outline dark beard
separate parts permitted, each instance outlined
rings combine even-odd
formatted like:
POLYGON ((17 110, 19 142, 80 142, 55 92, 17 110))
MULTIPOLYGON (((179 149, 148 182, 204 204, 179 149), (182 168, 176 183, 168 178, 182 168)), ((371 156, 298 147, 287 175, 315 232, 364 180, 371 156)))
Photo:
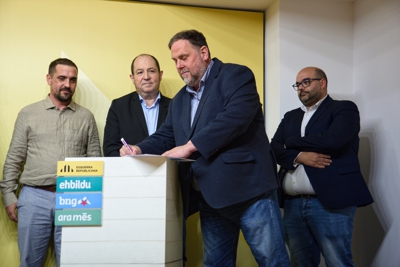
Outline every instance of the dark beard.
POLYGON ((73 94, 71 89, 69 88, 61 88, 59 92, 57 93, 59 94, 54 94, 54 96, 58 101, 63 102, 70 102, 70 101, 72 98, 73 94), (66 96, 61 95, 62 91, 68 91, 70 94, 66 96))

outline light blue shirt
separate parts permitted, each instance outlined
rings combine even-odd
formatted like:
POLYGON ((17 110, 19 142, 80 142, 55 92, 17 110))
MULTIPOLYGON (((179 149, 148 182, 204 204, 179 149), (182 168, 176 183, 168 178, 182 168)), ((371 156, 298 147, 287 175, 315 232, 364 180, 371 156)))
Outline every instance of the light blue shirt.
POLYGON ((159 92, 156 100, 155 100, 153 104, 149 107, 146 105, 146 101, 139 95, 139 97, 144 115, 149 135, 151 135, 157 130, 157 126, 159 110, 159 104, 161 96, 159 92))
POLYGON ((211 60, 211 61, 200 81, 199 89, 196 91, 191 87, 188 85, 186 86, 186 90, 191 96, 191 127, 199 104, 202 94, 204 90, 205 84, 211 69, 214 63, 215 62, 211 60))
MULTIPOLYGON (((186 91, 191 94, 191 127, 195 116, 201 97, 204 90, 205 84, 211 69, 214 63, 213 59, 211 61, 200 81, 199 87, 197 91, 196 91, 191 87, 187 85, 186 87, 186 91)), ((193 175, 192 180, 192 184, 193 188, 197 191, 201 191, 198 185, 195 177, 193 175)))

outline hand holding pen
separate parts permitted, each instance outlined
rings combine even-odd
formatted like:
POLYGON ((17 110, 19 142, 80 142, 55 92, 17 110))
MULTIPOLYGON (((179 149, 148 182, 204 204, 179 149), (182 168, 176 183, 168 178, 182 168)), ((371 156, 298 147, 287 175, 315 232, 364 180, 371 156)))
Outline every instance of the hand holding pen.
MULTIPOLYGON (((136 154, 124 139, 125 138, 121 138, 121 142, 125 145, 124 146, 128 148, 128 149, 131 153, 132 154, 136 154)), ((121 155, 121 152, 120 153, 121 155)))
POLYGON ((121 148, 120 151, 120 155, 121 157, 129 155, 137 155, 142 154, 141 148, 135 145, 130 146, 124 139, 125 138, 121 138, 121 142, 124 144, 121 148))

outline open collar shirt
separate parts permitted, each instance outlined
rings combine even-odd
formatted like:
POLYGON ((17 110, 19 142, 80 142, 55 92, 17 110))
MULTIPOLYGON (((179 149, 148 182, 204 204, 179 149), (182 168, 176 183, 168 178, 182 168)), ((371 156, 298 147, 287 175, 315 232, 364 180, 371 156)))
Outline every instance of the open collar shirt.
POLYGON ((211 60, 211 61, 200 81, 199 87, 197 91, 188 85, 187 84, 186 90, 191 96, 191 125, 192 125, 198 106, 201 99, 201 97, 205 87, 205 84, 211 69, 214 63, 215 62, 211 60))
MULTIPOLYGON (((296 170, 290 170, 285 176, 283 182, 283 188, 286 194, 295 196, 301 194, 316 194, 313 188, 306 172, 302 164, 294 164, 297 165, 296 170)), ((301 131, 301 137, 305 137, 305 129, 308 123, 320 105, 326 98, 326 96, 314 105, 308 109, 306 106, 302 105, 301 108, 304 112, 303 118, 300 131, 301 131)))
POLYGON ((0 183, 0 188, 2 192, 5 207, 17 201, 15 193, 18 186, 18 179, 21 184, 32 186, 56 185, 57 162, 62 161, 67 157, 101 157, 101 152, 99 138, 96 123, 93 114, 88 110, 72 101, 69 105, 62 110, 58 109, 52 102, 48 95, 44 100, 34 103, 23 108, 18 115, 15 125, 10 146, 4 167, 3 179, 0 183))
POLYGON ((151 135, 157 130, 157 126, 159 110, 159 105, 161 97, 161 94, 159 93, 156 99, 152 105, 151 106, 147 106, 145 101, 142 97, 142 96, 138 94, 141 104, 144 115, 145 118, 148 131, 148 134, 151 135))

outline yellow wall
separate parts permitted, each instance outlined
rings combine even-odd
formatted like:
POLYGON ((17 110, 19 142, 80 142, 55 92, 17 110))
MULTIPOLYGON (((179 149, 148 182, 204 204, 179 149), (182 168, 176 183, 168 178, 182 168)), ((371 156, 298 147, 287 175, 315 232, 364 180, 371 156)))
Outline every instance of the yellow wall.
POLYGON ((280 106, 280 90, 276 90, 280 87, 280 63, 279 22, 279 10, 280 0, 275 0, 268 8, 266 12, 266 21, 265 26, 266 38, 266 68, 268 72, 266 75, 268 78, 266 82, 265 103, 264 111, 266 119, 266 127, 268 137, 273 137, 277 127, 280 123, 281 117, 279 114, 280 106))
MULTIPOLYGON (((167 46, 169 39, 178 31, 195 28, 205 34, 212 54, 225 62, 233 62, 249 66, 255 74, 261 100, 263 97, 263 13, 235 11, 120 1, 85 0, 0 0, 0 171, 2 178, 3 166, 11 138, 15 120, 20 109, 26 105, 43 99, 49 92, 45 79, 49 63, 59 57, 68 57, 78 65, 79 71, 78 88, 74 98, 76 102, 88 108, 95 114, 102 140, 106 116, 111 100, 131 92, 134 88, 129 78, 130 66, 133 57, 141 53, 150 53, 159 59, 164 74, 161 89, 164 95, 171 97, 184 85, 176 71, 167 46)), ((4 209, 0 209, 0 266, 18 266, 19 259, 16 224, 9 220, 4 209)), ((202 247, 197 214, 189 219, 188 238, 188 266, 201 266, 202 247)), ((238 266, 254 267, 256 265, 242 237, 239 246, 238 266)), ((54 257, 49 255, 44 266, 55 266, 54 257)))

